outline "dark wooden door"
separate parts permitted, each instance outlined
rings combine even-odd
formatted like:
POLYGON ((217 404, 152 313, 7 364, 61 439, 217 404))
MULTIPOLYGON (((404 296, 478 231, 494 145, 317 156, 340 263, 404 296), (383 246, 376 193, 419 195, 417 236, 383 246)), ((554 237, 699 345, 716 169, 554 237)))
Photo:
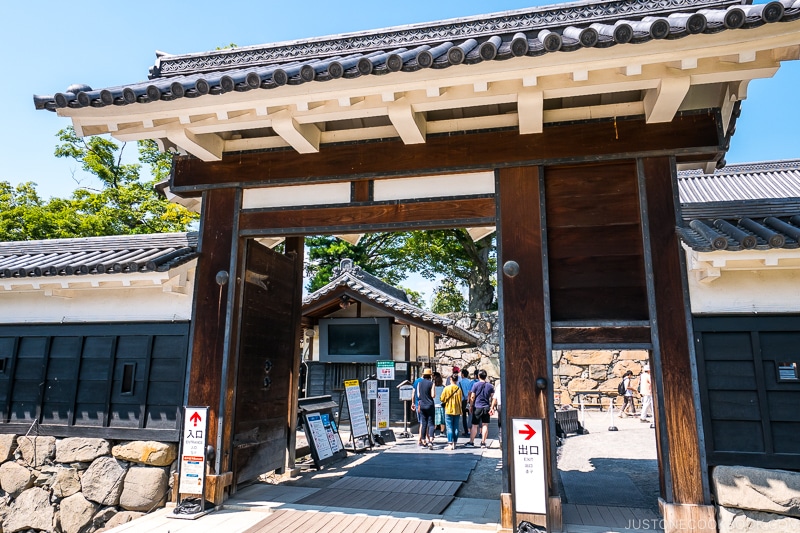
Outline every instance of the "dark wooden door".
POLYGON ((298 331, 301 285, 295 261, 302 261, 302 255, 281 255, 251 240, 247 242, 245 272, 242 281, 241 306, 235 392, 235 406, 233 428, 233 471, 235 485, 253 479, 261 474, 285 467, 289 422, 290 386, 298 341, 296 333, 298 331))

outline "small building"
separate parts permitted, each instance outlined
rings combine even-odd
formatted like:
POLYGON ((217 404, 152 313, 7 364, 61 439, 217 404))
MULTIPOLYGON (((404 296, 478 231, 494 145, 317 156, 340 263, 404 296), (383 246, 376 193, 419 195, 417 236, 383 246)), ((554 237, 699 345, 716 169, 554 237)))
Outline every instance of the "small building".
POLYGON ((429 312, 411 303, 403 290, 392 286, 365 271, 348 259, 344 259, 334 271, 334 278, 326 285, 303 298, 302 317, 305 342, 303 358, 305 372, 305 392, 306 396, 332 395, 335 401, 343 392, 343 380, 363 380, 376 374, 376 361, 395 361, 395 380, 386 383, 390 390, 390 422, 403 422, 403 405, 399 398, 397 386, 405 380, 413 381, 418 375, 420 367, 429 365, 434 361, 435 337, 445 335, 472 347, 480 340, 479 336, 456 325, 454 320, 429 312))

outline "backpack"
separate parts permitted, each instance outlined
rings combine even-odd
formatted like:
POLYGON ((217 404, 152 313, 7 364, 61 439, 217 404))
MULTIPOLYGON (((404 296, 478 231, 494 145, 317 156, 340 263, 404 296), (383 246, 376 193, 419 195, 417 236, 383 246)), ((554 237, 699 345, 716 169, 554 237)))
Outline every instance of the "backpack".
POLYGON ((621 382, 618 385, 618 393, 620 396, 624 396, 626 392, 627 389, 625 385, 625 378, 623 378, 621 382))

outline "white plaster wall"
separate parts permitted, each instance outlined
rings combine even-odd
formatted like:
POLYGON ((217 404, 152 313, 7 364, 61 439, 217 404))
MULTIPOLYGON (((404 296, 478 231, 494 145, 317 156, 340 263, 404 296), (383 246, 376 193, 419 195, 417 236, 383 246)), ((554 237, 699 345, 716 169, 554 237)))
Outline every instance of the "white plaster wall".
POLYGON ((54 296, 47 296, 44 291, 0 291, 0 323, 5 324, 14 323, 111 322, 190 320, 192 307, 192 287, 186 287, 186 294, 163 292, 161 285, 152 287, 120 288, 99 288, 88 290, 69 290, 70 297, 54 296))
POLYGON ((691 271, 688 277, 692 314, 731 313, 775 313, 800 312, 800 269, 781 269, 775 268, 760 270, 722 270, 719 278, 709 283, 698 282, 691 271))

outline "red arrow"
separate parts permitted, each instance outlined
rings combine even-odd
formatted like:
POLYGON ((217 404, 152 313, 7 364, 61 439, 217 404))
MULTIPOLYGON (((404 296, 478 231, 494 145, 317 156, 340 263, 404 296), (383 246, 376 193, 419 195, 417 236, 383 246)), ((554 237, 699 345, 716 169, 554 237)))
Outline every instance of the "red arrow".
POLYGON ((195 427, 197 426, 198 422, 202 421, 201 420, 201 418, 198 412, 194 412, 192 416, 189 418, 190 422, 193 422, 195 427))
POLYGON ((536 432, 529 424, 525 424, 526 429, 522 429, 518 432, 523 435, 527 435, 525 439, 526 440, 530 440, 536 433, 536 432))

